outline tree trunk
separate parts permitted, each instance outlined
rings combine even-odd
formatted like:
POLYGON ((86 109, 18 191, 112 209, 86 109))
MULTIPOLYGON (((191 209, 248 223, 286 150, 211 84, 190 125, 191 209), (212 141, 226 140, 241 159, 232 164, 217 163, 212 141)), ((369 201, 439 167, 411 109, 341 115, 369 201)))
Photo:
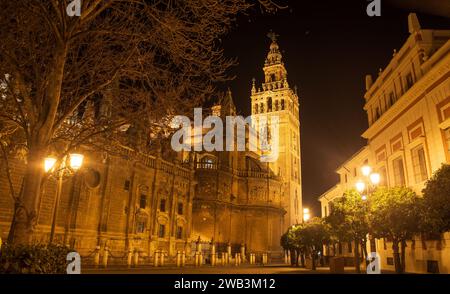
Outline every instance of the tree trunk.
POLYGON ((394 258, 395 271, 397 274, 401 274, 402 273, 402 269, 400 257, 399 248, 399 241, 397 240, 393 240, 393 244, 392 246, 394 258))
POLYGON ((401 265, 402 273, 404 273, 406 269, 406 262, 405 264, 406 256, 406 245, 407 245, 405 240, 402 240, 401 243, 401 265))
POLYGON ((300 253, 301 263, 301 267, 304 268, 305 268, 305 253, 303 249, 300 253))
POLYGON ((361 245, 364 261, 365 259, 366 269, 367 267, 370 263, 369 259, 368 261, 367 245, 367 241, 365 240, 361 240, 361 245))
POLYGON ((292 266, 298 266, 298 257, 297 250, 290 250, 290 259, 291 259, 290 261, 292 266))
POLYGON ((316 269, 315 257, 315 253, 313 249, 311 253, 312 265, 312 270, 315 271, 316 269))
POLYGON ((36 224, 39 201, 40 198, 41 184, 44 173, 43 166, 43 162, 45 155, 45 150, 37 148, 31 148, 28 152, 26 169, 23 184, 23 192, 21 196, 21 205, 18 205, 15 212, 14 224, 11 226, 12 232, 10 232, 12 237, 11 240, 13 244, 28 244, 32 241, 33 233, 36 224))
POLYGON ((360 262, 359 245, 359 241, 357 240, 355 240, 354 260, 355 264, 355 269, 357 273, 361 273, 360 266, 360 262))
POLYGON ((39 201, 41 196, 41 186, 44 173, 43 165, 47 152, 48 144, 53 135, 58 108, 59 107, 64 70, 67 53, 67 44, 59 44, 55 47, 53 64, 47 77, 48 81, 43 100, 40 105, 34 105, 38 108, 36 111, 35 116, 30 118, 31 123, 30 128, 30 134, 27 143, 28 151, 26 168, 23 183, 23 193, 20 199, 21 204, 15 213, 16 219, 13 227, 15 232, 12 232, 14 244, 28 244, 32 241, 34 229, 36 225, 39 201))

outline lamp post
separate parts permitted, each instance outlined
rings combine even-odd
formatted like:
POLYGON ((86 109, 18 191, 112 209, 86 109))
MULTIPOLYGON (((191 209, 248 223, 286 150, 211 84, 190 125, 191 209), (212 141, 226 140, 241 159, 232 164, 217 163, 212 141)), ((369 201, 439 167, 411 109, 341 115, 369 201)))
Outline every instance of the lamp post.
POLYGON ((68 156, 64 156, 58 168, 56 168, 57 159, 53 157, 48 157, 44 159, 44 169, 46 173, 50 173, 56 177, 57 181, 57 190, 53 209, 52 214, 52 221, 49 242, 51 244, 53 243, 54 239, 57 217, 60 199, 62 190, 63 180, 65 174, 71 175, 77 172, 83 165, 84 157, 82 154, 73 153, 68 156), (66 163, 69 162, 69 164, 66 163))
MULTIPOLYGON (((370 195, 376 188, 379 184, 381 180, 381 177, 379 173, 372 173, 372 168, 368 165, 364 165, 361 169, 362 175, 364 176, 363 179, 358 181, 355 185, 358 192, 362 194, 361 197, 363 201, 366 201, 370 195)), ((368 237, 369 237, 370 248, 371 252, 376 252, 376 248, 374 240, 369 233, 368 237)))
POLYGON ((310 218, 311 217, 309 208, 304 208, 303 211, 303 221, 304 223, 308 221, 310 218))
POLYGON ((367 198, 372 191, 378 186, 381 180, 381 178, 380 174, 376 173, 372 173, 372 169, 370 166, 366 165, 361 168, 361 170, 363 175, 363 179, 358 181, 355 185, 356 188, 358 192, 363 193, 365 192, 365 194, 362 194, 362 200, 367 200, 367 198))

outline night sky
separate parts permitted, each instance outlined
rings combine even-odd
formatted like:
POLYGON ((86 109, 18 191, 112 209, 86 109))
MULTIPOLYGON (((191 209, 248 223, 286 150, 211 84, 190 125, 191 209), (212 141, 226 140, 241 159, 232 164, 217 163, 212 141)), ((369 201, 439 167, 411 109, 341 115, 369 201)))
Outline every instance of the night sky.
POLYGON ((259 84, 263 81, 263 65, 271 41, 266 36, 270 29, 280 35, 278 41, 288 73, 288 80, 292 88, 295 84, 299 87, 301 131, 303 202, 304 206, 312 208, 314 216, 320 214, 318 197, 337 183, 336 168, 366 144, 361 135, 368 125, 365 112, 363 110, 365 87, 364 83, 365 75, 370 73, 376 77, 379 68, 384 68, 390 60, 394 49, 398 50, 408 37, 407 16, 409 12, 418 12, 418 16, 423 28, 450 28, 450 19, 431 14, 445 15, 449 10, 449 0, 398 1, 382 0, 382 17, 370 17, 366 13, 366 7, 369 2, 365 0, 343 0, 297 1, 283 1, 290 6, 274 15, 262 13, 257 6, 248 16, 241 16, 235 28, 223 41, 226 56, 237 58, 239 63, 230 73, 236 78, 225 85, 232 90, 234 100, 242 115, 250 115, 250 99, 251 81, 254 76, 259 84), (396 1, 401 5, 393 5, 396 1))

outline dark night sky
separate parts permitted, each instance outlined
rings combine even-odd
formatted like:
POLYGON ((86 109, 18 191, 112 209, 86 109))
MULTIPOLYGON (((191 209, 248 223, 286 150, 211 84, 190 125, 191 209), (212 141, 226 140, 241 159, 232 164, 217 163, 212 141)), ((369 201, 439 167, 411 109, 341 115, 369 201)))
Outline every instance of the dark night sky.
MULTIPOLYGON (((243 115, 250 114, 250 94, 252 77, 256 78, 259 85, 263 79, 262 67, 271 41, 266 36, 270 29, 280 35, 278 42, 282 51, 290 85, 299 87, 302 154, 303 205, 313 208, 314 216, 319 214, 318 196, 336 184, 338 180, 335 169, 366 143, 360 136, 367 127, 366 115, 363 110, 364 78, 366 74, 370 73, 376 76, 379 68, 384 68, 392 57, 393 49, 399 49, 408 36, 407 16, 411 9, 397 8, 391 5, 391 1, 382 0, 382 17, 367 17, 366 7, 369 2, 365 0, 344 0, 296 1, 292 0, 286 3, 290 6, 274 15, 262 14, 258 8, 247 16, 240 17, 237 25, 223 41, 226 56, 237 57, 239 63, 231 72, 237 78, 227 84, 232 90, 235 103, 243 115)), ((419 20, 424 28, 450 28, 450 19, 419 13, 425 10, 418 10, 419 20)), ((449 3, 449 0, 423 0, 432 2, 449 3)), ((441 14, 443 10, 435 10, 441 14)))

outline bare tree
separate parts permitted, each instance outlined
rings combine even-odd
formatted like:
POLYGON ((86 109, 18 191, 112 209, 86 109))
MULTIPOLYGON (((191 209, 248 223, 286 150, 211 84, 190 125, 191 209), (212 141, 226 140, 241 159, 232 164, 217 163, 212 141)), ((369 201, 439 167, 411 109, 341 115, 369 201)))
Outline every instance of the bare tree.
MULTIPOLYGON (((0 0, 0 126, 3 137, 3 155, 9 154, 7 149, 26 154, 26 168, 20 195, 11 190, 16 206, 12 236, 15 243, 30 243, 36 221, 36 215, 44 173, 43 160, 49 153, 60 157, 78 148, 135 144, 134 148, 147 145, 150 139, 165 131, 171 115, 183 113, 200 103, 213 92, 215 83, 229 79, 225 71, 235 62, 224 57, 218 38, 227 33, 238 14, 247 10, 253 3, 243 0, 185 0, 181 1, 131 0, 83 0, 80 17, 71 17, 65 12, 70 0, 0 0)), ((270 11, 280 7, 268 0, 262 0, 258 3, 270 11)))

